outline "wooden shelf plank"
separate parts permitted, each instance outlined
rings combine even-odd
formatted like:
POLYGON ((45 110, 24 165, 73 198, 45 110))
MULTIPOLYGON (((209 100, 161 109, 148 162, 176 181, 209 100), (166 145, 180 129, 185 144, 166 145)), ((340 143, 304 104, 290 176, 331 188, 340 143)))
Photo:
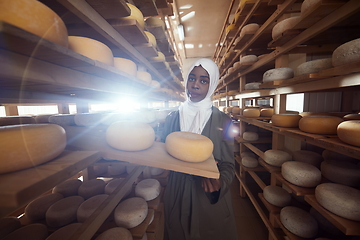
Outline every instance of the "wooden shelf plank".
POLYGON ((252 144, 250 143, 243 143, 244 145, 256 154, 262 159, 264 158, 264 152, 259 149, 252 144))
POLYGON ((254 141, 247 141, 240 137, 237 137, 235 140, 239 143, 270 143, 272 142, 272 138, 270 137, 260 137, 258 140, 254 141))
POLYGON ((33 168, 31 168, 20 171, 0 175, 0 206, 1 204, 0 213, 1 217, 5 216, 11 212, 21 207, 58 184, 68 179, 95 162, 101 159, 100 153, 96 151, 64 151, 63 153, 53 160, 33 168))
POLYGON ((265 168, 268 172, 272 173, 276 173, 281 171, 281 168, 279 167, 272 166, 268 164, 262 159, 260 161, 259 159, 259 164, 265 168))
POLYGON ((360 159, 360 147, 353 146, 343 142, 338 138, 337 137, 334 137, 330 138, 325 138, 319 139, 320 145, 327 149, 332 149, 330 150, 335 151, 354 158, 360 159))
POLYGON ((142 13, 144 17, 156 16, 159 15, 155 2, 155 0, 133 0, 134 3, 136 7, 140 8, 139 9, 142 13))
POLYGON ((306 195, 304 199, 307 202, 323 216, 333 224, 346 235, 353 235, 360 236, 360 222, 356 221, 349 220, 336 215, 330 212, 321 206, 317 201, 315 197, 315 195, 306 195))
POLYGON ((276 178, 285 185, 297 196, 302 196, 314 194, 315 190, 315 188, 310 188, 300 187, 293 184, 284 179, 281 173, 282 172, 276 172, 278 173, 274 173, 276 178))
POLYGON ((104 157, 110 159, 118 160, 132 163, 142 165, 161 168, 174 171, 183 172, 189 174, 211 178, 219 178, 219 172, 213 156, 204 162, 196 163, 185 162, 172 157, 166 152, 164 143, 158 142, 154 142, 154 145, 148 149, 142 151, 130 152, 117 150, 109 146, 106 141, 104 128, 90 128, 84 127, 64 126, 67 133, 68 142, 70 146, 83 150, 90 149, 100 151, 103 158, 104 157))
POLYGON ((134 19, 110 19, 108 21, 112 27, 122 35, 130 44, 134 46, 140 44, 145 44, 149 42, 148 38, 144 32, 140 27, 139 23, 134 19))
POLYGON ((105 19, 111 19, 129 16, 131 12, 130 8, 127 6, 125 1, 121 0, 85 0, 105 19))
POLYGON ((291 240, 305 240, 309 238, 303 238, 296 235, 292 233, 288 230, 285 227, 281 222, 280 218, 280 214, 275 214, 274 216, 277 223, 281 228, 287 237, 291 240))

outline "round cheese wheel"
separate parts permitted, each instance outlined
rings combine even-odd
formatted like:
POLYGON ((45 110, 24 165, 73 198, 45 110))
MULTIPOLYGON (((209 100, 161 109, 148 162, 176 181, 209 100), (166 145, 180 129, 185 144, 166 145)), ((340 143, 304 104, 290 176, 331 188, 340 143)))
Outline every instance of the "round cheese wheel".
POLYGON ((359 61, 360 59, 360 38, 353 40, 345 43, 341 45, 333 51, 332 58, 332 63, 334 67, 345 65, 350 63, 359 61))
POLYGON ((242 165, 249 168, 253 168, 257 167, 259 163, 257 159, 254 157, 242 157, 241 161, 242 165))
POLYGON ((151 74, 145 71, 137 71, 136 76, 139 79, 145 82, 146 85, 150 85, 152 81, 152 77, 151 74))
POLYGON ((301 15, 304 15, 307 11, 309 9, 313 6, 319 3, 320 2, 322 1, 320 0, 304 0, 302 4, 301 5, 301 15))
POLYGON ((237 63, 236 61, 233 65, 233 66, 235 70, 239 68, 241 65, 239 60, 237 63))
POLYGON ((74 121, 75 114, 56 114, 58 115, 53 115, 49 117, 49 122, 52 123, 57 124, 63 126, 71 126, 75 125, 75 119, 74 121))
POLYGON ((130 75, 136 77, 137 75, 137 66, 134 62, 130 60, 125 58, 115 57, 114 58, 114 67, 121 71, 125 72, 130 75))
POLYGON ((20 221, 19 218, 15 217, 4 217, 0 219, 0 239, 2 239, 7 235, 13 232, 18 229, 22 226, 20 221))
POLYGON ((82 184, 83 183, 81 180, 77 179, 69 179, 65 181, 56 186, 52 189, 52 193, 58 193, 64 196, 65 197, 73 196, 78 194, 78 189, 82 184))
POLYGON ((319 71, 327 69, 332 68, 332 59, 330 58, 326 58, 324 59, 319 59, 306 62, 303 63, 298 66, 295 71, 294 75, 297 76, 314 73, 320 72, 319 71))
POLYGON ((158 56, 149 58, 150 61, 159 62, 165 62, 166 60, 165 56, 162 52, 158 51, 157 54, 157 55, 158 56))
POLYGON ((77 230, 82 224, 83 223, 73 223, 68 225, 67 225, 58 229, 49 236, 46 240, 68 240, 77 230))
POLYGON ((318 153, 312 151, 304 150, 293 151, 293 155, 292 157, 294 161, 304 162, 312 165, 318 168, 320 168, 320 165, 323 160, 324 160, 322 156, 318 153))
POLYGON ((272 39, 274 40, 280 37, 285 31, 293 28, 300 20, 301 16, 295 16, 283 20, 279 22, 273 27, 272 32, 272 39))
POLYGON ((61 199, 49 207, 46 213, 46 222, 48 226, 53 227, 61 227, 70 223, 76 220, 77 216, 77 210, 80 205, 84 202, 84 198, 80 196, 72 196, 61 199))
POLYGON ((159 195, 161 191, 161 186, 159 181, 155 179, 143 179, 145 180, 141 180, 135 187, 135 194, 137 197, 141 197, 147 201, 153 200, 154 199, 159 196, 159 195))
POLYGON ((102 62, 111 66, 114 66, 114 58, 113 54, 111 50, 108 46, 101 42, 90 38, 78 36, 69 36, 68 39, 69 43, 68 48, 73 51, 92 59, 95 60, 102 62))
POLYGON ((360 221, 360 190, 347 186, 341 184, 333 183, 322 183, 315 188, 315 196, 318 203, 323 207, 329 211, 341 217, 352 220, 356 221, 360 221))
POLYGON ((149 167, 150 173, 152 176, 156 176, 160 175, 165 172, 165 169, 153 167, 149 167))
POLYGON ((360 187, 360 166, 354 163, 347 161, 332 159, 327 159, 321 163, 321 172, 324 177, 333 182, 353 187, 360 187))
POLYGON ((337 134, 340 140, 348 144, 360 147, 360 120, 348 120, 350 121, 346 121, 339 124, 337 128, 337 134))
MULTIPOLYGON (((113 191, 119 187, 119 186, 123 181, 125 179, 121 178, 117 178, 113 179, 106 184, 105 189, 105 194, 111 195, 109 194, 113 193, 113 191)), ((124 194, 124 198, 128 196, 131 193, 132 189, 133 188, 129 188, 127 192, 124 194)))
POLYGON ((1 11, 0 16, 0 21, 3 21, 29 32, 40 37, 60 45, 64 47, 68 47, 68 34, 67 29, 62 19, 52 10, 44 4, 38 1, 34 0, 2 0, 0 3, 0 7, 1 11))
POLYGON ((120 175, 126 172, 126 166, 121 164, 110 164, 109 166, 108 164, 107 173, 111 176, 115 176, 120 175))
POLYGON ((248 151, 244 151, 246 152, 241 152, 240 156, 242 157, 240 158, 251 157, 255 158, 258 156, 252 152, 248 151))
POLYGON ((141 29, 144 30, 145 24, 144 17, 141 11, 135 6, 129 3, 126 3, 128 7, 129 7, 131 11, 130 16, 124 17, 122 18, 125 19, 135 19, 138 23, 141 29))
POLYGON ((245 141, 256 141, 260 138, 259 137, 258 133, 254 132, 243 132, 242 137, 245 141))
POLYGON ((207 160, 212 154, 214 145, 211 140, 207 137, 199 134, 188 132, 172 132, 166 137, 165 142, 165 146, 168 153, 172 156, 178 159, 188 162, 201 162, 207 160))
POLYGON ((227 107, 226 109, 226 113, 232 113, 232 111, 233 107, 227 107))
POLYGON ((127 228, 127 229, 136 227, 144 221, 148 213, 148 205, 146 201, 142 198, 140 197, 133 197, 125 200, 119 203, 114 212, 114 218, 117 225, 117 226, 127 228))
POLYGON ((103 165, 95 165, 94 164, 93 169, 95 176, 99 176, 103 174, 107 173, 108 167, 109 166, 103 165))
POLYGON ((165 29, 165 24, 163 20, 160 19, 162 18, 156 17, 150 17, 145 20, 145 24, 150 27, 161 27, 165 29))
POLYGON ((3 238, 1 239, 4 240, 44 240, 47 238, 48 234, 48 230, 45 224, 35 223, 34 224, 30 224, 22 227, 14 231, 3 238))
POLYGON ((247 90, 255 90, 259 89, 261 84, 263 83, 260 82, 253 82, 245 84, 244 89, 247 90))
POLYGON ((104 189, 106 184, 104 180, 100 179, 93 179, 86 181, 81 184, 78 189, 78 195, 84 198, 85 199, 87 199, 91 197, 97 195, 102 194, 104 193, 104 189))
POLYGON ((29 203, 25 208, 24 213, 25 211, 25 216, 31 221, 35 221, 40 220, 45 218, 45 216, 46 212, 51 205, 64 198, 63 197, 60 193, 51 193, 53 194, 48 194, 37 198, 29 203))
POLYGON ((344 118, 342 119, 347 120, 360 120, 360 114, 348 114, 342 117, 344 118))
POLYGON ((144 32, 148 39, 148 42, 151 43, 154 48, 158 47, 157 46, 157 42, 155 36, 151 33, 147 31, 144 31, 144 32))
POLYGON ((30 116, 9 116, 5 117, 0 117, 0 126, 14 125, 23 124, 32 124, 36 123, 36 121, 34 117, 30 116))
POLYGON ((92 126, 100 124, 102 120, 103 116, 101 113, 79 113, 74 115, 74 121, 77 126, 92 126))
POLYGON ((232 112, 233 114, 238 115, 242 114, 243 109, 242 109, 239 107, 233 107, 232 112))
POLYGON ((267 70, 263 75, 263 82, 269 82, 279 80, 284 80, 289 79, 294 77, 294 72, 292 68, 284 67, 282 68, 278 68, 267 70))
POLYGON ((298 127, 300 119, 303 118, 298 114, 275 114, 271 117, 271 121, 273 125, 280 127, 284 127, 293 128, 298 127))
POLYGON ((81 203, 77 210, 77 221, 80 222, 85 222, 94 212, 108 197, 108 195, 106 194, 101 194, 92 197, 81 203))
POLYGON ((246 25, 241 29, 240 36, 241 37, 247 34, 254 34, 259 28, 259 24, 255 23, 251 23, 246 25))
POLYGON ((277 167, 281 167, 283 163, 287 162, 292 160, 292 156, 288 153, 284 151, 271 149, 264 152, 264 161, 270 165, 277 167))
POLYGON ((230 74, 235 71, 235 68, 234 67, 230 67, 229 69, 228 67, 227 73, 230 74))
POLYGON ((243 116, 246 117, 259 117, 260 115, 260 110, 256 108, 247 108, 243 110, 243 116))
POLYGON ((127 122, 123 121, 121 122, 115 122, 109 126, 106 132, 106 140, 109 145, 114 148, 125 151, 139 151, 144 150, 151 147, 154 143, 155 139, 155 132, 153 128, 149 125, 145 123, 137 122, 127 122))
POLYGON ((240 59, 240 64, 249 63, 253 63, 257 61, 258 61, 258 59, 256 55, 245 55, 247 56, 242 56, 240 59))
POLYGON ((272 117, 274 114, 274 109, 272 108, 262 108, 260 111, 260 116, 263 117, 272 117))
POLYGON ((263 190, 263 195, 266 201, 267 201, 271 204, 278 207, 284 207, 290 205, 291 201, 291 194, 284 189, 278 186, 274 186, 270 185, 268 186, 266 186, 263 190))
POLYGON ((35 122, 38 123, 49 123, 49 117, 53 115, 54 114, 41 114, 43 115, 38 115, 33 118, 35 118, 35 122))
POLYGON ((133 237, 130 231, 127 229, 123 227, 116 227, 107 230, 100 234, 95 240, 120 240, 118 239, 125 240, 133 240, 133 237))
POLYGON ((331 114, 327 112, 302 112, 300 113, 299 114, 303 117, 316 115, 317 116, 330 116, 331 114))
POLYGON ((0 154, 1 158, 0 163, 0 174, 21 170, 42 164, 54 159, 62 153, 66 146, 66 134, 64 128, 58 125, 52 124, 27 124, 25 125, 13 125, 0 127, 0 133, 1 137, 0 146, 0 154))
POLYGON ((281 173, 284 178, 285 179, 289 182, 295 185, 303 187, 316 187, 321 181, 321 171, 316 167, 310 164, 304 162, 294 161, 287 161, 282 164, 281 169, 281 173))
POLYGON ((300 208, 292 206, 287 206, 283 208, 282 208, 280 212, 280 220, 284 227, 292 233, 300 237, 307 238, 312 238, 316 236, 318 232, 318 224, 315 218, 308 212, 307 212, 300 208))
POLYGON ((304 132, 318 134, 337 134, 337 128, 339 124, 343 121, 341 118, 332 116, 318 116, 315 115, 311 116, 307 116, 300 119, 299 124, 299 129, 304 132))

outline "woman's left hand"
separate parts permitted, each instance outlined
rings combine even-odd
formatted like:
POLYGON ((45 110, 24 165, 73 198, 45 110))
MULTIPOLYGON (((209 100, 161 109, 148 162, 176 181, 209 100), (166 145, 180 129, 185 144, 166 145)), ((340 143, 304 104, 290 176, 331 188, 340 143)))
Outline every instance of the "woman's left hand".
POLYGON ((207 178, 203 178, 202 181, 202 186, 205 192, 210 192, 208 193, 214 192, 220 190, 221 186, 221 184, 220 179, 213 179, 207 178))

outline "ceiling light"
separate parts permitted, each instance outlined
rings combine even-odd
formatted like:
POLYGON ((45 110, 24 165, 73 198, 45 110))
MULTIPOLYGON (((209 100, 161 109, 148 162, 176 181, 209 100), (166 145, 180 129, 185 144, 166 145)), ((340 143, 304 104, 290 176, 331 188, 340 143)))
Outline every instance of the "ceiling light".
POLYGON ((182 41, 184 41, 184 26, 181 24, 180 24, 177 26, 178 30, 179 40, 182 41))

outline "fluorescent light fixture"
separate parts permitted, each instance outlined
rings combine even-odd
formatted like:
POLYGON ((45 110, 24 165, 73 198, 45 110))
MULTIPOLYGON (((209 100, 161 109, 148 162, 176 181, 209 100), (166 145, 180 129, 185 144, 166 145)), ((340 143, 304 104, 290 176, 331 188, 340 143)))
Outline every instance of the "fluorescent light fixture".
POLYGON ((182 6, 178 9, 188 9, 192 7, 194 5, 188 4, 182 6))
POLYGON ((194 44, 185 44, 185 48, 188 49, 193 49, 194 48, 194 44))
POLYGON ((192 11, 190 12, 182 17, 181 18, 182 23, 183 22, 195 16, 195 11, 192 11))
POLYGON ((184 41, 184 26, 181 24, 179 24, 177 28, 178 28, 178 32, 179 38, 180 41, 184 41))

